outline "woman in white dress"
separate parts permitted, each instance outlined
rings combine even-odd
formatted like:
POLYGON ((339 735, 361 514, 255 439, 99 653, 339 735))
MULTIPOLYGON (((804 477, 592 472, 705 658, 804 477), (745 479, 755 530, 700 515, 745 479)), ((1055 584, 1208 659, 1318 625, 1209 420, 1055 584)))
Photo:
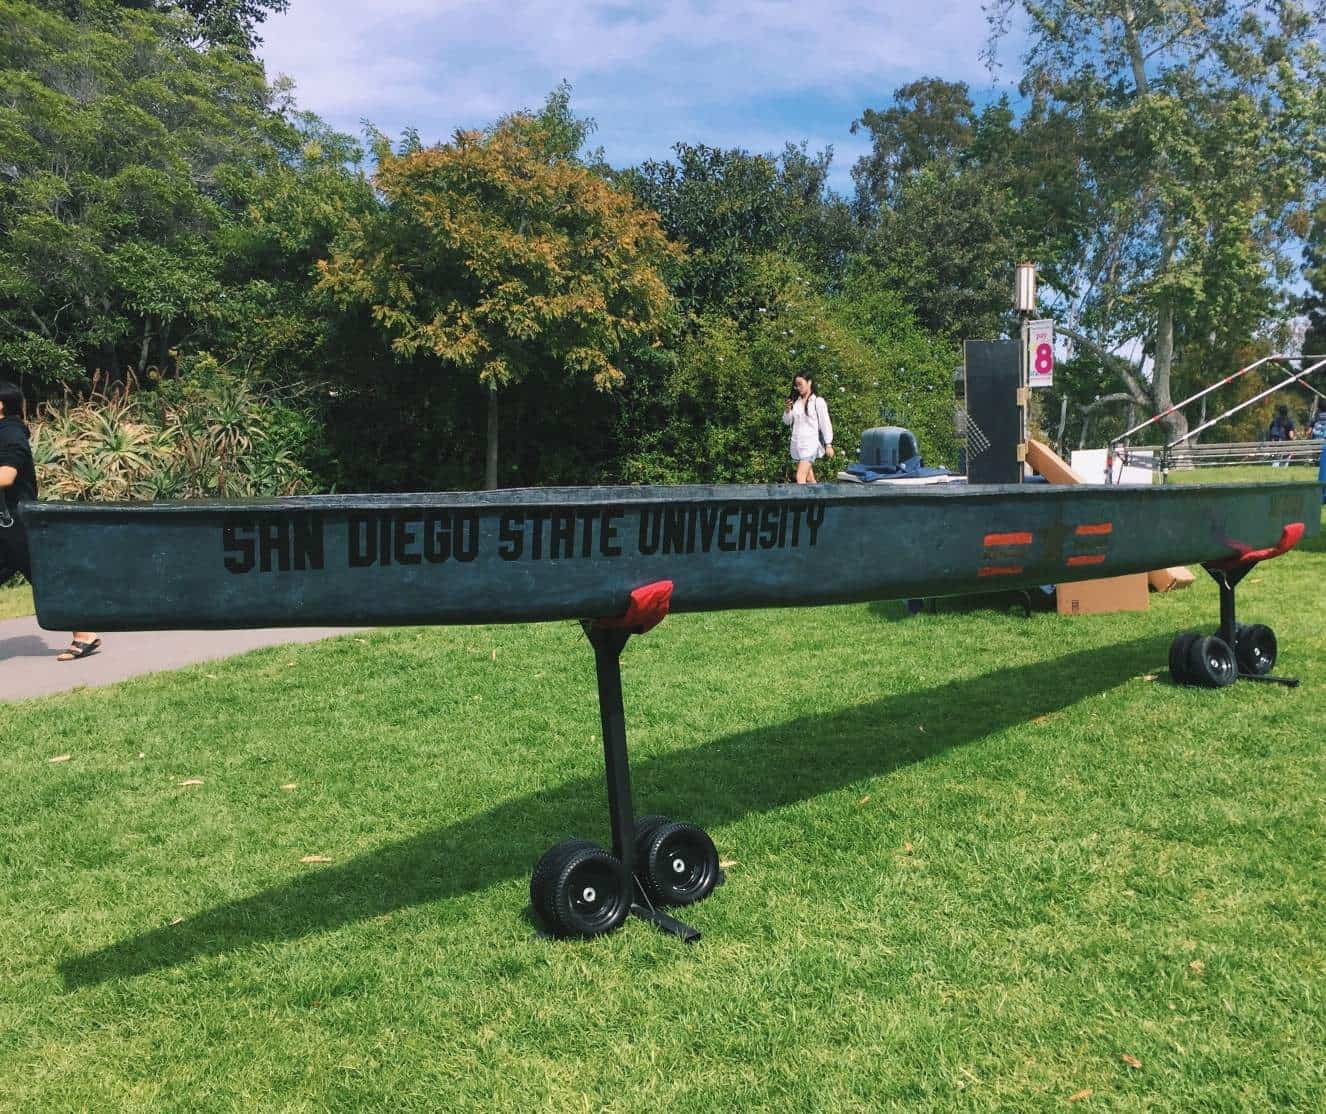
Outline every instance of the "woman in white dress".
POLYGON ((832 458, 834 454, 832 444, 833 432, 826 401, 815 393, 813 379, 808 376, 799 375, 794 378, 792 393, 786 401, 782 419, 784 424, 791 427, 790 449, 791 457, 797 464, 796 483, 817 483, 813 470, 814 461, 826 455, 832 458))

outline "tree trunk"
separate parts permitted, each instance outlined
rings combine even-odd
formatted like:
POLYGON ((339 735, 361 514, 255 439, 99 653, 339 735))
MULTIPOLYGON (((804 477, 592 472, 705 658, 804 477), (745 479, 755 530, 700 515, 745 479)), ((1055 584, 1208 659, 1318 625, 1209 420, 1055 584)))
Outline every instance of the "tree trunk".
POLYGON ((121 367, 115 345, 109 341, 104 341, 103 346, 103 352, 107 360, 106 372, 108 377, 104 390, 109 393, 120 386, 123 377, 121 367))
POLYGON ((495 384, 490 384, 489 391, 485 485, 485 490, 495 490, 498 486, 498 392, 495 384))
POLYGON ((138 364, 136 370, 139 377, 143 376, 146 367, 151 336, 150 327, 151 316, 145 314, 141 339, 138 364))
MULTIPOLYGON (((1174 313, 1172 305, 1167 300, 1161 303, 1158 321, 1151 387, 1157 413, 1163 413, 1173 405, 1170 386, 1173 357, 1174 325, 1174 313)), ((1186 416, 1177 410, 1164 416, 1162 423, 1168 431, 1168 440, 1172 441, 1185 436, 1189 428, 1186 416)))

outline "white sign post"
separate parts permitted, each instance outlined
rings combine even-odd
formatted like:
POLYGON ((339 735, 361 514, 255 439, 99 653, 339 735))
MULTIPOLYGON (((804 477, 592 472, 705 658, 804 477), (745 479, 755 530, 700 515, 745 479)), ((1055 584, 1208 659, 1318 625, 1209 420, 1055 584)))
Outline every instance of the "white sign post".
POLYGON ((1054 320, 1045 319, 1026 322, 1026 365, 1028 369, 1028 386, 1033 388, 1040 387, 1049 387, 1053 385, 1054 356, 1054 320))

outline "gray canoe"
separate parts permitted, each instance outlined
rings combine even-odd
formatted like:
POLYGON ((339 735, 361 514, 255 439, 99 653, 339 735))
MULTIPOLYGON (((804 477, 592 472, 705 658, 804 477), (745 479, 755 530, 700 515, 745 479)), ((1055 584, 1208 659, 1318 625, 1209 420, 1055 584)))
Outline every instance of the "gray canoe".
POLYGON ((459 624, 603 617, 623 613, 632 589, 660 580, 674 581, 673 611, 702 611, 961 594, 1101 577, 1211 561, 1276 546, 1288 525, 1301 522, 1309 536, 1320 530, 1321 487, 1314 484, 1103 486, 953 486, 896 490, 846 485, 538 488, 476 493, 322 496, 270 500, 124 504, 30 503, 21 512, 29 533, 38 619, 45 629, 131 630, 329 625, 459 624))

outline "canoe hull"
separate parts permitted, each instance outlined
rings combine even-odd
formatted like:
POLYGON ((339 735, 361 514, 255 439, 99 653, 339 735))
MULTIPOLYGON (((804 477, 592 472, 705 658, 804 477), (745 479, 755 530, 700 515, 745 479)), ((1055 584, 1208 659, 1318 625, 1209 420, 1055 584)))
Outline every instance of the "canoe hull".
POLYGON ((1310 535, 1319 531, 1320 488, 1309 483, 1228 486, 1112 487, 1001 486, 880 491, 868 488, 782 486, 557 488, 408 496, 330 496, 258 501, 137 504, 27 504, 22 511, 30 539, 38 620, 47 629, 134 630, 329 625, 456 624, 550 620, 620 614, 632 589, 657 580, 673 580, 675 611, 792 606, 965 593, 1110 576, 1220 559, 1245 549, 1274 546, 1289 523, 1302 522, 1310 535))

